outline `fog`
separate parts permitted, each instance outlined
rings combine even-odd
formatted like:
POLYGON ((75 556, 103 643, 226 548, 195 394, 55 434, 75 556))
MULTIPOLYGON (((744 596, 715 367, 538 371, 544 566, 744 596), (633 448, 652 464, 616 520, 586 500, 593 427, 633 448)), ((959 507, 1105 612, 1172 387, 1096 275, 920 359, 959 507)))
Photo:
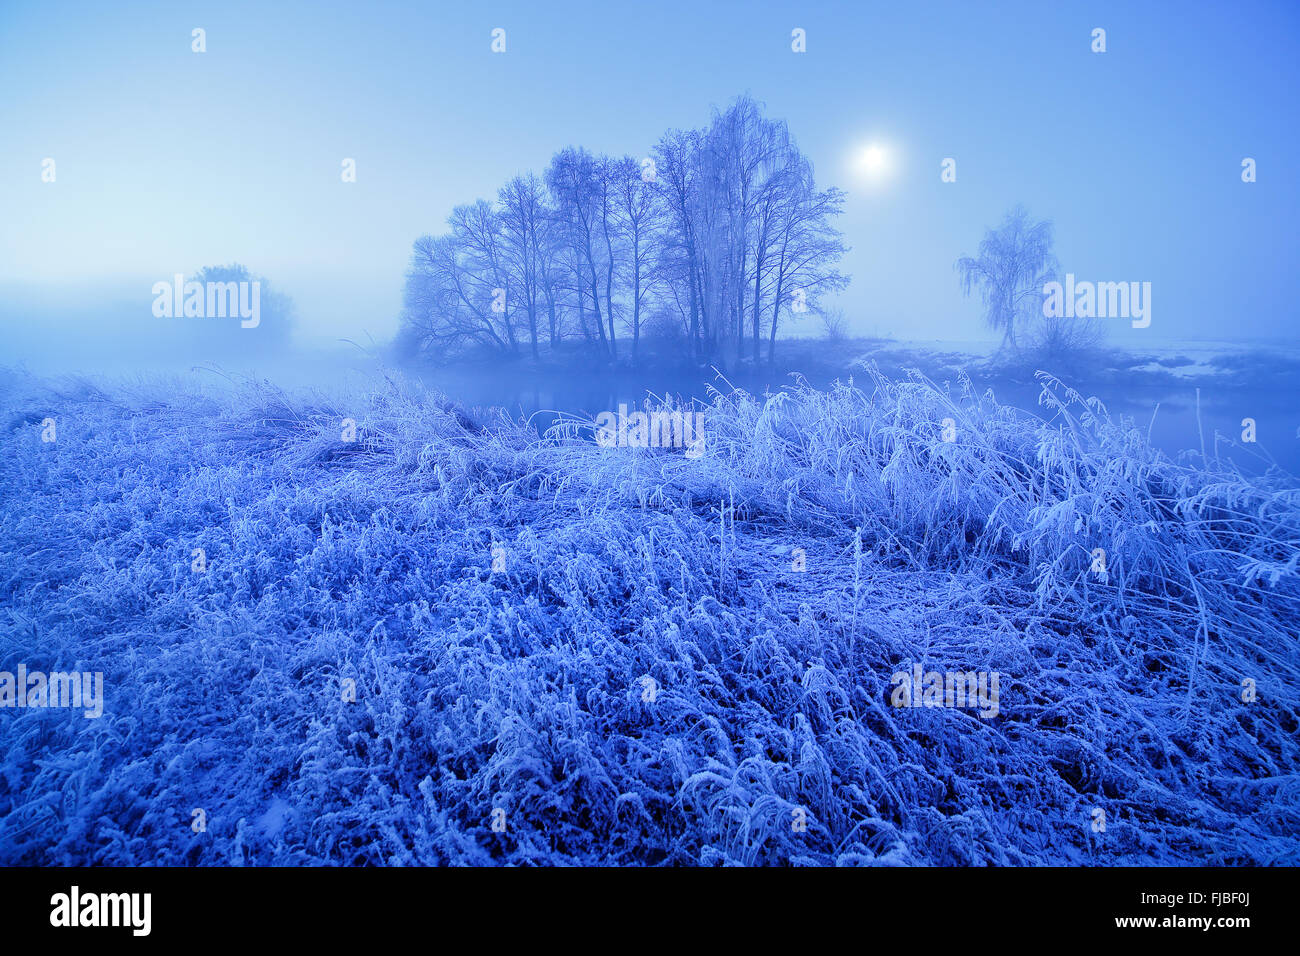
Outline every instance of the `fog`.
MULTIPOLYGON (((201 866, 430 865, 1270 865, 1298 862, 1300 662, 1300 335, 1297 312, 1300 6, 1292 2, 1182 3, 577 3, 55 3, 0 4, 0 777, 0 864, 49 865, 201 866)), ((1111 904, 1043 882, 1050 904, 1012 892, 1018 923, 1090 899, 1095 923, 1111 904)))
POLYGON ((1105 54, 1093 53, 1076 13, 1016 2, 978 11, 954 2, 935 12, 810 9, 805 15, 806 53, 791 54, 789 13, 760 6, 744 17, 690 4, 660 4, 658 16, 611 12, 596 18, 521 5, 501 9, 509 43, 501 55, 490 52, 492 23, 467 10, 436 11, 413 5, 311 7, 330 22, 330 30, 303 30, 296 11, 233 4, 205 15, 206 51, 191 52, 192 16, 160 4, 133 18, 82 6, 66 21, 55 5, 7 5, 0 17, 0 123, 7 133, 0 161, 0 264, 8 358, 29 359, 23 326, 75 329, 77 338, 104 325, 130 358, 139 321, 128 314, 156 280, 236 261, 277 283, 297 304, 299 342, 395 332, 412 241, 440 229, 454 205, 487 196, 518 172, 539 171, 566 145, 643 158, 666 128, 694 128, 745 91, 787 124, 824 185, 845 189, 843 271, 853 280, 826 305, 842 309, 854 334, 953 340, 985 337, 976 303, 959 292, 952 267, 1015 202, 1055 224, 1060 263, 1083 278, 1153 283, 1154 321, 1146 330, 1108 329, 1115 343, 1293 337, 1298 180, 1285 172, 1300 133, 1290 121, 1298 68, 1291 52, 1300 13, 1293 4, 1255 4, 1247 16, 1202 9, 1171 14, 1157 6, 1099 5, 1092 14, 1111 39, 1105 54), (1240 165, 1246 156, 1259 164, 1256 182, 1242 183, 1240 165), (864 170, 861 155, 878 148, 881 168, 864 170), (355 182, 340 182, 341 162, 355 161, 355 182), (955 182, 940 180, 943 160, 955 161, 955 182), (670 60, 695 64, 685 75, 665 68, 670 60), (45 159, 55 161, 56 181, 42 181, 45 159), (105 305, 98 317, 81 309, 97 298, 105 305))

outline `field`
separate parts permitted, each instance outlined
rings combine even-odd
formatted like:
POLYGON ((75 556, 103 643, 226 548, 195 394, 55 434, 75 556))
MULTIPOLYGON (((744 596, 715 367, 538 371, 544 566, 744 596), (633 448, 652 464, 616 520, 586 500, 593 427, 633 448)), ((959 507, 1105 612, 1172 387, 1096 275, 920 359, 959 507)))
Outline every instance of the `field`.
POLYGON ((699 457, 674 448, 600 448, 580 422, 548 432, 466 410, 393 373, 323 392, 284 392, 265 383, 43 381, 8 372, 0 382, 0 670, 103 672, 103 717, 59 707, 0 708, 0 862, 38 864, 1258 864, 1299 863, 1300 488, 1286 475, 1245 476, 1214 460, 1176 463, 1150 447, 1143 431, 1044 377, 1044 424, 961 387, 951 393, 923 379, 861 378, 857 387, 795 388, 771 398, 715 393, 699 457), (996 715, 961 706, 897 706, 895 679, 914 669, 999 675, 996 715))

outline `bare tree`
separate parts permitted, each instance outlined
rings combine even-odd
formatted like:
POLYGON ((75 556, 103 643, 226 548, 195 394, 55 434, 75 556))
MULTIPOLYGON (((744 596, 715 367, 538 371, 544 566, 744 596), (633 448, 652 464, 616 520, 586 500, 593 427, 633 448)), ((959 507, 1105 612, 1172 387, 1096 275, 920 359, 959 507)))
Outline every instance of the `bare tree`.
POLYGON ((810 163, 802 159, 799 171, 786 194, 778 215, 777 237, 775 241, 774 290, 769 342, 769 363, 774 362, 774 351, 782 304, 789 296, 791 309, 800 312, 815 310, 822 295, 843 289, 849 280, 835 266, 847 250, 831 220, 843 210, 844 192, 833 187, 822 191, 815 190, 810 163))
POLYGON ((745 357, 747 318, 755 362, 759 359, 764 320, 770 302, 769 358, 771 362, 784 304, 803 312, 848 281, 835 268, 845 249, 831 221, 843 208, 842 192, 816 189, 810 164, 800 153, 784 123, 765 118, 759 103, 742 96, 701 130, 669 131, 660 139, 644 172, 633 158, 594 157, 581 148, 565 148, 554 156, 542 179, 531 173, 516 176, 500 190, 496 206, 483 201, 454 208, 448 236, 417 240, 407 284, 403 334, 423 347, 485 346, 515 353, 519 349, 518 321, 525 316, 532 355, 539 356, 543 307, 553 348, 568 328, 608 358, 616 360, 620 325, 631 333, 633 361, 637 359, 647 314, 666 330, 680 323, 695 361, 722 361, 733 349, 737 360, 745 357))
POLYGON ((701 252, 696 219, 699 170, 700 134, 696 131, 672 130, 665 134, 653 151, 661 195, 664 199, 668 226, 660 249, 659 266, 662 273, 675 279, 678 286, 686 286, 689 316, 689 335, 694 359, 698 361, 705 359, 702 326, 701 252))
POLYGON ((615 210, 618 170, 618 162, 604 155, 595 160, 593 187, 604 255, 603 264, 605 303, 605 314, 608 325, 609 340, 611 357, 617 358, 617 338, 615 329, 614 282, 617 269, 616 245, 618 241, 619 226, 615 210))
POLYGON ((548 315, 549 342, 552 349, 557 347, 563 335, 563 317, 566 271, 562 259, 563 249, 560 224, 553 208, 547 205, 539 233, 540 259, 540 284, 548 315))
POLYGON ((481 278, 472 271, 467 254, 453 234, 438 237, 422 236, 415 242, 404 293, 403 335, 415 349, 428 352, 448 353, 467 345, 487 346, 502 351, 509 350, 491 310, 491 298, 481 278))
POLYGON ((546 218, 544 185, 533 173, 512 178, 499 192, 501 247, 507 270, 525 310, 530 336, 531 351, 534 359, 538 359, 538 304, 543 291, 545 266, 543 262, 544 246, 543 234, 546 218))
POLYGON ((580 273, 578 288, 580 317, 583 311, 582 297, 589 292, 601 351, 613 355, 615 346, 606 336, 602 321, 599 288, 599 275, 604 269, 604 256, 598 245, 602 242, 603 222, 606 216, 605 190, 601 184, 597 161, 586 150, 569 147, 556 154, 546 173, 546 181, 555 201, 556 213, 564 240, 572 253, 580 273))
POLYGON ((633 157, 625 156, 615 166, 615 204, 620 231, 625 248, 624 263, 632 317, 632 359, 636 361, 641 336, 642 318, 649 298, 658 282, 659 276, 655 268, 654 245, 659 240, 664 218, 664 210, 654 178, 644 175, 639 163, 633 157))
POLYGON ((985 320, 991 328, 1003 330, 1003 345, 1016 350, 1016 326, 1026 324, 1037 307, 1041 311, 1042 287, 1056 274, 1057 264, 1053 251, 1053 228, 1050 221, 1033 222, 1023 206, 1017 205, 1006 215, 999 228, 988 230, 980 244, 977 256, 958 259, 955 266, 960 275, 964 295, 978 287, 985 311, 985 320))
POLYGON ((843 341, 847 336, 848 324, 843 309, 824 309, 820 311, 820 315, 826 340, 833 343, 843 341))
POLYGON ((754 321, 756 353, 764 263, 757 261, 761 244, 765 247, 770 231, 771 193, 776 187, 773 180, 781 177, 790 160, 791 140, 785 123, 764 118, 760 105, 748 96, 741 96, 723 113, 715 114, 710 131, 710 143, 720 170, 727 217, 726 250, 722 265, 725 270, 728 331, 734 338, 738 359, 744 354, 744 335, 745 287, 752 272, 755 281, 754 321), (768 220, 763 222, 765 204, 768 220))
POLYGON ((463 251, 467 280, 474 288, 477 302, 485 302, 488 313, 496 318, 490 320, 503 334, 508 350, 513 353, 518 351, 518 343, 511 312, 511 284, 500 215, 486 200, 455 207, 448 221, 458 249, 463 251))

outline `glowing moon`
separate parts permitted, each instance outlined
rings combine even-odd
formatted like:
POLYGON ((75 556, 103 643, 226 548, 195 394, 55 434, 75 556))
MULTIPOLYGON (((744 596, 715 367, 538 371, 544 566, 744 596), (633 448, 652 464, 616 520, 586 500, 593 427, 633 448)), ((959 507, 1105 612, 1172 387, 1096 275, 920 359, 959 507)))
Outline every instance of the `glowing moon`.
POLYGON ((864 148, 859 157, 859 166, 864 172, 874 176, 880 175, 887 170, 889 163, 888 153, 882 145, 874 144, 864 148))

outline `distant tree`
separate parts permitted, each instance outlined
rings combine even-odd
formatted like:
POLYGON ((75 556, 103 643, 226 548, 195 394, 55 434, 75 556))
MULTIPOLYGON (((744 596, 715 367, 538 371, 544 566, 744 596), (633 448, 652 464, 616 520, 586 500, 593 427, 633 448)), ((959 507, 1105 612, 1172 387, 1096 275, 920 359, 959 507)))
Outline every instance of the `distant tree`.
POLYGON ((696 360, 715 361, 725 343, 734 343, 737 357, 743 356, 747 312, 757 360, 767 301, 772 301, 769 348, 771 358, 784 300, 798 289, 800 311, 808 301, 848 283, 835 267, 845 250, 831 221, 843 208, 843 192, 815 189, 810 163, 802 156, 784 123, 764 118, 760 106, 749 97, 740 97, 725 111, 715 114, 708 129, 701 131, 671 131, 662 138, 654 153, 667 214, 667 227, 661 252, 662 274, 685 291, 672 290, 675 302, 685 302, 696 360))
POLYGON ((849 279, 838 271, 837 264, 846 251, 840 234, 830 221, 842 212, 846 194, 834 187, 820 191, 815 189, 810 165, 805 162, 800 179, 780 217, 776 247, 773 311, 769 342, 769 363, 774 362, 774 350, 781 309, 784 302, 792 310, 798 308, 805 312, 817 309, 822 295, 839 291, 847 286, 849 279))
POLYGON ((779 128, 786 140, 771 155, 755 194, 751 245, 753 258, 751 323, 754 361, 760 360, 762 314, 765 295, 777 295, 772 279, 777 258, 776 251, 783 224, 783 214, 789 210, 800 188, 799 177, 801 158, 790 142, 783 126, 779 128))
POLYGON ((557 347, 563 335, 566 286, 565 279, 568 271, 563 261, 563 247, 559 222, 553 205, 548 203, 544 208, 545 215, 540 224, 539 241, 541 256, 539 281, 548 316, 549 345, 553 348, 557 347))
POLYGON ((600 298, 601 274, 605 272, 604 227, 608 217, 608 192, 603 181, 601 165, 587 150, 569 147, 556 154, 546 172, 546 183, 552 194, 562 242, 566 245, 571 264, 578 270, 576 289, 580 319, 585 311, 583 298, 589 295, 601 352, 614 356, 616 345, 612 339, 614 329, 611 317, 608 338, 604 330, 600 298))
POLYGON ((664 206, 655 182, 644 175, 640 164, 632 156, 626 156, 614 166, 615 196, 614 203, 622 242, 625 248, 624 265, 632 317, 632 357, 635 362, 640 344, 643 314, 661 276, 655 268, 654 247, 659 240, 664 220, 664 206))
POLYGON ((502 247, 508 273, 526 314, 533 358, 538 358, 538 320, 539 302, 544 294, 546 242, 544 234, 549 213, 546 207, 544 184, 532 173, 514 178, 501 189, 499 195, 502 247))
POLYGON ((820 311, 820 315, 826 340, 831 343, 844 341, 847 337, 848 324, 843 309, 824 309, 820 311))
POLYGON ((1053 228, 1050 221, 1033 222, 1023 206, 1016 205, 1006 216, 999 228, 988 230, 980 244, 977 256, 960 258, 954 265, 960 275, 964 294, 969 295, 974 288, 979 290, 985 311, 985 321, 992 328, 1003 332, 1002 345, 1017 349, 1016 328, 1027 324, 1041 313, 1043 286, 1056 275, 1057 264, 1053 251, 1053 228))
POLYGON ((697 362, 723 361, 730 354, 743 359, 750 331, 755 362, 760 357, 762 329, 768 327, 770 361, 784 306, 797 312, 814 311, 819 297, 848 283, 835 267, 846 250, 832 221, 843 208, 843 192, 816 189, 810 163, 801 155, 784 122, 767 119, 756 102, 745 95, 714 116, 706 129, 666 132, 647 161, 597 156, 573 146, 556 153, 542 177, 529 173, 515 177, 499 191, 495 204, 483 201, 454 208, 444 237, 425 236, 415 242, 405 296, 402 338, 404 347, 450 351, 473 346, 517 352, 525 316, 532 355, 538 357, 544 307, 552 348, 570 331, 605 359, 618 359, 619 328, 631 336, 633 360, 639 352, 646 317, 681 341, 697 362))
POLYGON ((512 288, 507 245, 504 233, 502 215, 488 201, 481 199, 473 203, 454 207, 448 221, 459 257, 456 264, 463 267, 467 289, 473 297, 474 307, 496 331, 510 353, 518 353, 518 342, 512 312, 512 288))
POLYGON ((603 256, 602 264, 605 299, 605 314, 608 325, 611 357, 617 358, 617 339, 615 329, 615 315, 614 296, 618 257, 615 248, 621 249, 619 225, 615 208, 619 165, 617 161, 603 154, 594 164, 595 176, 593 182, 599 228, 599 237, 603 245, 603 256))
MULTIPOLYGON (((664 275, 671 277, 675 290, 685 289, 686 308, 689 318, 689 335, 693 356, 698 362, 705 358, 704 306, 700 279, 702 272, 702 256, 697 212, 700 170, 699 157, 701 134, 696 131, 671 130, 662 137, 653 152, 660 192, 665 202, 667 225, 659 254, 659 268, 664 275)), ((675 291, 675 297, 681 299, 680 291, 675 291)))
POLYGON ((259 320, 256 327, 242 328, 239 321, 203 319, 195 326, 194 338, 204 348, 219 352, 245 349, 250 342, 255 342, 259 351, 285 349, 289 344, 295 319, 295 308, 291 298, 275 289, 266 277, 253 274, 249 268, 239 263, 204 267, 189 279, 201 284, 256 283, 259 320))
POLYGON ((471 269, 464 248, 453 234, 441 236, 421 236, 414 244, 404 293, 402 335, 405 342, 419 352, 447 355, 467 346, 478 345, 505 352, 508 347, 498 328, 491 311, 490 293, 471 269))
POLYGON ((511 308, 510 262, 500 215, 483 199, 475 203, 455 207, 448 221, 450 232, 440 237, 424 236, 415 242, 404 295, 403 339, 423 350, 450 354, 467 346, 485 347, 507 353, 517 353, 518 345, 511 308))

